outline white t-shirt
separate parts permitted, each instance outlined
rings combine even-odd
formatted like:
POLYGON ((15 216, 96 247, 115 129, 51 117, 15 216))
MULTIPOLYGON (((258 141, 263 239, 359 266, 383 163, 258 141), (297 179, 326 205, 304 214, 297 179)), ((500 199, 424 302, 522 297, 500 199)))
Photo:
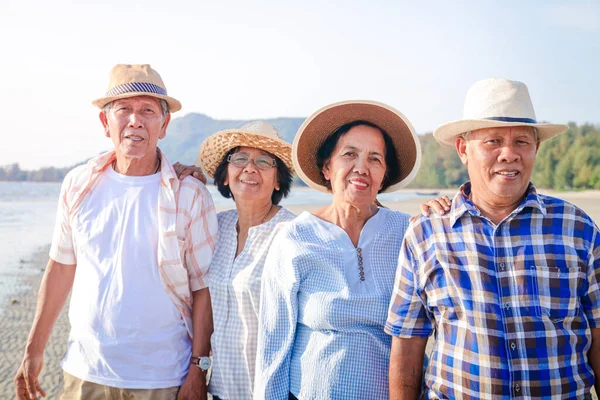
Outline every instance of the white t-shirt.
POLYGON ((65 371, 83 380, 114 387, 154 389, 181 385, 188 371, 191 354, 191 343, 182 316, 166 292, 160 277, 157 262, 158 227, 157 227, 160 174, 138 177, 119 175, 109 166, 72 221, 73 240, 77 254, 77 264, 69 311, 71 327, 67 354, 61 365, 65 371))

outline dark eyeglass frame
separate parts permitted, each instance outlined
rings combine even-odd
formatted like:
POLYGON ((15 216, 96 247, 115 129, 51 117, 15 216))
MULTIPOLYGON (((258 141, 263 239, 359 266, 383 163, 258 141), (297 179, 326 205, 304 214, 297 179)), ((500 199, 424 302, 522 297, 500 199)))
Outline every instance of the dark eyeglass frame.
POLYGON ((264 171, 277 166, 277 161, 272 157, 268 155, 264 154, 259 155, 253 158, 249 157, 246 153, 241 152, 237 152, 229 155, 228 154, 227 161, 237 167, 242 168, 246 167, 251 160, 257 168, 264 171), (270 160, 270 165, 267 167, 263 167, 257 164, 256 160, 260 158, 265 161, 270 160), (231 158, 237 158, 238 162, 245 158, 245 161, 243 165, 237 165, 231 158))

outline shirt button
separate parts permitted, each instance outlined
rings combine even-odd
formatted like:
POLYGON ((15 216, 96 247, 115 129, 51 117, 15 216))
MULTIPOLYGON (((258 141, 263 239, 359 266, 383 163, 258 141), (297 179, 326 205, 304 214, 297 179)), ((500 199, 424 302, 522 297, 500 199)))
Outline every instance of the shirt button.
POLYGON ((504 308, 508 310, 510 308, 510 304, 507 302, 504 304, 504 308))
POLYGON ((519 384, 515 384, 515 390, 516 392, 520 392, 520 388, 521 388, 519 384))
POLYGON ((510 346, 513 351, 516 349, 516 345, 515 342, 511 342, 510 346))
POLYGON ((505 268, 505 263, 500 263, 500 267, 502 271, 503 270, 504 272, 505 268))

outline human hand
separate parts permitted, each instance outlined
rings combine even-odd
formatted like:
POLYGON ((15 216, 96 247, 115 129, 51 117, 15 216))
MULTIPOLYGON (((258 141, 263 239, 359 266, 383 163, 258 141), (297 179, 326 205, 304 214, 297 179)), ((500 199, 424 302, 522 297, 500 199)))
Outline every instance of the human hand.
POLYGON ((45 392, 41 387, 39 383, 38 378, 43 366, 43 356, 29 356, 25 355, 14 379, 16 396, 17 400, 28 400, 37 399, 38 392, 43 397, 47 396, 45 392))
POLYGON ((452 203, 448 196, 442 196, 437 198, 430 200, 425 203, 420 205, 420 210, 422 215, 428 217, 432 208, 437 215, 445 215, 450 209, 452 203))
POLYGON ((196 366, 192 365, 185 380, 180 389, 176 400, 207 400, 207 395, 206 372, 202 371, 196 366))
POLYGON ((190 166, 181 164, 177 161, 173 166, 177 175, 179 180, 183 180, 186 176, 191 176, 201 181, 203 184, 207 184, 207 179, 203 172, 201 168, 193 165, 190 166))

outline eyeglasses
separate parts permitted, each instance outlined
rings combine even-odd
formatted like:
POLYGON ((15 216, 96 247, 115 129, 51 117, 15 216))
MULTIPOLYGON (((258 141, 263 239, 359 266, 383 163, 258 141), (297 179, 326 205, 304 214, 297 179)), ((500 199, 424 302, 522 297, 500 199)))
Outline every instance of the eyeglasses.
MULTIPOLYGON (((267 155, 261 154, 252 159, 253 162, 256 167, 261 170, 267 170, 277 165, 276 160, 271 157, 267 155)), ((237 167, 243 168, 249 163, 251 159, 246 153, 239 152, 228 155, 227 161, 237 167)))

